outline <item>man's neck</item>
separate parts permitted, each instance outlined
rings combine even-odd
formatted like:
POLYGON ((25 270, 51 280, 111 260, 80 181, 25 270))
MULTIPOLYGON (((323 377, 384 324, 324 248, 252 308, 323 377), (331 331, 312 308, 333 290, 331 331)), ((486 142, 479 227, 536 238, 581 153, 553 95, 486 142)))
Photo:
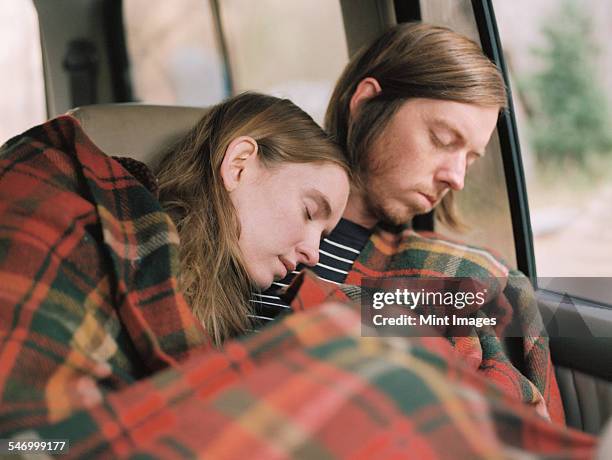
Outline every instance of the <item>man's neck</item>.
POLYGON ((351 190, 343 216, 343 218, 361 226, 370 229, 374 227, 377 224, 378 220, 374 215, 372 215, 365 203, 362 193, 356 190, 352 189, 351 190))

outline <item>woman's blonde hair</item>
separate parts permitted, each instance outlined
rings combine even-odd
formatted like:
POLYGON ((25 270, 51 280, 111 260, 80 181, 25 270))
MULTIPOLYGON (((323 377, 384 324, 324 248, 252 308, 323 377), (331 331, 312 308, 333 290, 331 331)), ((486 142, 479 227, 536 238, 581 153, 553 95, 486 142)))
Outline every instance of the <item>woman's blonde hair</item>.
MULTIPOLYGON (((499 70, 483 53, 479 45, 466 37, 446 28, 423 23, 405 23, 390 28, 366 48, 357 53, 348 64, 336 85, 328 106, 325 119, 325 129, 334 136, 347 155, 358 185, 362 185, 366 177, 369 152, 374 141, 381 135, 391 119, 405 101, 411 98, 426 98, 505 108, 507 104, 506 90, 503 78, 499 70), (374 77, 381 86, 381 92, 362 103, 355 117, 350 116, 350 101, 359 83, 367 77, 374 77)), ((438 209, 437 218, 451 225, 456 224, 457 220, 452 203, 452 194, 448 193, 438 209)))
POLYGON ((253 93, 244 93, 213 107, 177 146, 164 157, 157 172, 162 206, 169 213, 177 227, 180 237, 179 262, 179 284, 196 317, 201 321, 215 343, 219 344, 228 337, 244 331, 248 325, 249 301, 252 287, 242 260, 238 244, 240 229, 238 217, 220 175, 220 168, 226 151, 231 141, 241 136, 250 136, 258 143, 258 157, 264 166, 271 168, 284 162, 297 163, 330 162, 342 168, 349 174, 348 165, 340 149, 309 116, 289 100, 253 93))

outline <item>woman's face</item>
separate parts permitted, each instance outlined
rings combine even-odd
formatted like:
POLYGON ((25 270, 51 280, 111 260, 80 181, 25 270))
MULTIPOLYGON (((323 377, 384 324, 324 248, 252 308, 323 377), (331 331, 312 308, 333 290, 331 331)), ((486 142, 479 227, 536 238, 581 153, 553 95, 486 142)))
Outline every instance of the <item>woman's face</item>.
POLYGON ((221 168, 221 174, 241 224, 239 243, 246 269, 253 283, 262 290, 269 287, 274 280, 282 279, 299 264, 313 265, 317 263, 320 239, 336 226, 345 208, 349 191, 348 177, 342 168, 330 162, 312 163, 285 163, 269 169, 262 164, 256 154, 257 144, 249 138, 239 138, 230 144, 221 168))

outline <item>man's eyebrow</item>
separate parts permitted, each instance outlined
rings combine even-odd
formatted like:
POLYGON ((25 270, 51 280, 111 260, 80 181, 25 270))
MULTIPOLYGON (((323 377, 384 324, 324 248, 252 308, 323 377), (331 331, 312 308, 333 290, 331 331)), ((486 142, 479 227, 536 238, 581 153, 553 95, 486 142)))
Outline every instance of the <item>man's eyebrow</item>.
POLYGON ((450 131, 460 140, 464 142, 465 142, 465 139, 463 135, 460 130, 447 121, 443 119, 435 119, 431 121, 432 125, 438 125, 450 131))
POLYGON ((331 206, 327 197, 323 193, 316 189, 309 189, 306 193, 308 197, 314 200, 317 204, 318 208, 317 213, 322 213, 322 217, 327 220, 331 215, 331 206))
POLYGON ((478 151, 473 151, 473 153, 474 153, 480 158, 484 157, 485 153, 486 152, 478 151))
MULTIPOLYGON (((443 119, 435 119, 432 121, 432 125, 438 125, 452 132, 455 137, 457 137, 460 142, 465 143, 465 138, 461 132, 449 122, 443 119)), ((474 153, 480 157, 483 157, 486 153, 482 151, 474 151, 474 153)))

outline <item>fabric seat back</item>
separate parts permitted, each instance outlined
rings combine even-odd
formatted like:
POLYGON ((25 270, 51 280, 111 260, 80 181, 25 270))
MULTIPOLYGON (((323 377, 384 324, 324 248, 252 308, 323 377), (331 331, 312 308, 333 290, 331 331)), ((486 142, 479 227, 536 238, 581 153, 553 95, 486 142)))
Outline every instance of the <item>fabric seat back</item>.
POLYGON ((143 162, 153 169, 155 169, 161 157, 168 148, 190 130, 206 112, 208 108, 151 105, 135 104, 106 104, 78 107, 67 113, 79 120, 84 130, 98 147, 109 155, 128 156, 143 162))

